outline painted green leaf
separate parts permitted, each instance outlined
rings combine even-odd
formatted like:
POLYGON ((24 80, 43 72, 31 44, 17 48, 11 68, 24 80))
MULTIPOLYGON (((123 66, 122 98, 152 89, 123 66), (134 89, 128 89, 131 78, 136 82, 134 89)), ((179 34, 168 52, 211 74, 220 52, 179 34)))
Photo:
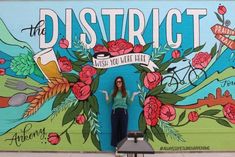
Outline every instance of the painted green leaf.
POLYGON ((160 69, 159 70, 160 72, 166 70, 164 69, 168 69, 166 68, 172 63, 169 61, 167 62, 166 62, 160 65, 160 69))
POLYGON ((76 105, 72 106, 69 108, 68 109, 65 113, 62 121, 62 125, 64 125, 70 122, 75 119, 77 115, 80 115, 78 114, 82 111, 83 107, 83 104, 80 102, 79 101, 76 105))
POLYGON ((88 58, 84 58, 82 52, 74 51, 73 51, 75 55, 78 59, 78 62, 84 62, 86 63, 90 60, 88 58))
POLYGON ((162 92, 166 85, 167 84, 162 84, 164 85, 159 85, 153 89, 148 92, 147 94, 148 96, 151 95, 155 96, 162 92))
POLYGON ((204 44, 199 46, 193 49, 193 52, 197 52, 201 50, 202 50, 206 43, 204 44))
POLYGON ((87 62, 88 61, 84 61, 78 60, 80 61, 76 61, 72 62, 72 65, 79 66, 85 65, 87 62))
POLYGON ((144 132, 147 127, 147 125, 144 117, 143 112, 142 112, 139 117, 139 122, 138 120, 139 124, 139 130, 143 132, 144 132))
POLYGON ((211 52, 210 53, 212 57, 216 55, 217 51, 217 44, 215 44, 211 50, 211 52))
POLYGON ((95 135, 92 131, 91 134, 91 138, 92 142, 97 149, 100 150, 101 150, 100 142, 97 138, 96 133, 95 135))
POLYGON ((192 50, 192 48, 189 48, 184 51, 184 56, 186 56, 190 54, 192 50))
POLYGON ((83 101, 84 111, 85 115, 88 117, 90 117, 88 115, 90 108, 90 102, 88 101, 83 101))
POLYGON ((210 116, 218 114, 221 110, 217 109, 210 109, 212 110, 208 110, 201 113, 200 115, 206 115, 210 116))
POLYGON ((108 69, 97 69, 97 74, 100 75, 104 74, 107 70, 108 69))
POLYGON ((107 42, 103 39, 102 40, 103 44, 107 49, 108 47, 108 46, 107 42))
POLYGON ((78 82, 78 75, 71 73, 63 73, 63 77, 64 77, 69 81, 67 82, 74 83, 78 82))
POLYGON ((141 107, 144 107, 143 101, 142 103, 140 96, 139 98, 139 102, 141 107))
POLYGON ((183 100, 184 98, 177 95, 178 94, 168 93, 161 93, 159 94, 158 95, 158 99, 165 104, 175 104, 179 101, 183 100))
POLYGON ((230 123, 223 119, 216 119, 216 122, 226 127, 231 127, 232 128, 232 126, 230 124, 230 123))
POLYGON ((90 125, 89 121, 85 121, 85 122, 82 129, 82 133, 84 140, 84 144, 86 142, 89 136, 90 132, 90 125))
POLYGON ((186 114, 186 110, 180 114, 179 119, 177 124, 178 124, 184 119, 186 114))
POLYGON ((144 138, 147 142, 149 140, 149 136, 148 138, 147 134, 144 134, 144 138))
POLYGON ((99 76, 95 76, 97 77, 92 81, 91 88, 91 92, 94 93, 95 93, 96 89, 97 90, 99 83, 99 76))
POLYGON ((99 108, 98 104, 97 99, 93 94, 92 96, 90 96, 88 100, 91 106, 91 108, 93 112, 98 113, 99 112, 99 108))
POLYGON ((79 65, 72 63, 73 69, 74 70, 77 72, 83 71, 82 70, 82 69, 81 65, 79 65))
POLYGON ((61 93, 57 95, 53 103, 52 108, 53 109, 57 107, 64 101, 65 101, 66 98, 70 95, 71 91, 71 89, 68 89, 70 90, 66 93, 61 93))
POLYGON ((34 59, 33 61, 31 54, 30 56, 25 54, 20 54, 19 56, 13 57, 15 58, 11 61, 11 65, 10 66, 12 70, 13 71, 17 74, 15 75, 22 75, 26 76, 31 74, 33 73, 35 68, 35 64, 34 59))
POLYGON ((164 54, 159 57, 157 58, 160 60, 154 61, 155 65, 156 63, 159 67, 160 65, 163 61, 164 57, 165 59, 165 54, 164 54))
POLYGON ((143 52, 144 52, 150 47, 152 43, 147 43, 147 44, 143 46, 143 52))
POLYGON ((141 86, 143 86, 144 78, 146 75, 145 71, 144 73, 143 71, 140 75, 141 86))
POLYGON ((143 67, 139 64, 132 64, 132 66, 133 66, 138 70, 137 73, 142 72, 150 72, 150 70, 148 68, 144 67, 143 67))
POLYGON ((222 23, 223 23, 223 21, 219 14, 216 12, 214 12, 218 20, 222 23))
POLYGON ((154 141, 153 138, 152 132, 147 128, 146 130, 146 134, 149 140, 150 139, 152 141, 154 141))
POLYGON ((168 142, 166 138, 165 134, 162 129, 163 128, 160 128, 157 124, 155 127, 151 127, 151 130, 154 135, 158 140, 167 144, 168 144, 168 142))
POLYGON ((66 137, 69 143, 71 144, 71 139, 69 134, 66 130, 66 137))

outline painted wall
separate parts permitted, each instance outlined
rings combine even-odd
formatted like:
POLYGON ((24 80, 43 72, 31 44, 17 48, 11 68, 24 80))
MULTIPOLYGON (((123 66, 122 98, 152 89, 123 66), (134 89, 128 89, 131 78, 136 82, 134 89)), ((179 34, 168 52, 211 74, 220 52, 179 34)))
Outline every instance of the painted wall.
POLYGON ((234 23, 235 19, 234 14, 235 3, 226 1, 179 1, 149 2, 141 1, 136 2, 130 1, 78 1, 48 1, 44 2, 36 1, 29 2, 11 1, 2 1, 0 5, 1 9, 0 34, 0 143, 0 150, 39 151, 111 151, 115 149, 110 145, 111 129, 111 105, 107 105, 101 90, 112 91, 114 79, 120 75, 124 77, 128 91, 132 92, 139 91, 139 95, 128 108, 129 116, 128 131, 139 130, 144 132, 144 137, 153 147, 155 151, 234 151, 235 133, 235 104, 234 95, 235 87, 234 70, 235 62, 234 23))

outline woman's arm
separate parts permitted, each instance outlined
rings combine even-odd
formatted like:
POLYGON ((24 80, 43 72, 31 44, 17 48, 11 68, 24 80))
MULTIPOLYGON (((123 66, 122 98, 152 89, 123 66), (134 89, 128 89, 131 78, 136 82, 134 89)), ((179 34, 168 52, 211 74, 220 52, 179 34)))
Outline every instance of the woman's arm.
POLYGON ((132 96, 130 97, 128 93, 127 102, 128 105, 132 104, 132 103, 134 100, 135 96, 139 94, 141 92, 137 91, 139 92, 133 92, 132 96))
POLYGON ((105 95, 105 99, 108 105, 111 101, 110 97, 111 97, 106 90, 101 90, 101 92, 105 95))
POLYGON ((136 95, 140 94, 140 91, 136 92, 133 92, 131 99, 132 103, 133 102, 136 95))
POLYGON ((109 96, 107 91, 103 90, 100 91, 105 95, 106 102, 107 101, 109 101, 109 96))

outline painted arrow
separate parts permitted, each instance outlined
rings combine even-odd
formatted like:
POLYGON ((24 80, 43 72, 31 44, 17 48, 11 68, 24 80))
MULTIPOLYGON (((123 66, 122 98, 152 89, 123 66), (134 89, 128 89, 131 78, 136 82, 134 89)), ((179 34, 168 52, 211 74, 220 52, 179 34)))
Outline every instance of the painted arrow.
POLYGON ((219 24, 217 24, 212 27, 211 28, 212 32, 215 34, 215 38, 219 40, 221 42, 228 47, 233 50, 235 50, 235 41, 232 40, 227 37, 224 36, 226 35, 235 36, 235 32, 234 30, 227 27, 223 26, 219 24))

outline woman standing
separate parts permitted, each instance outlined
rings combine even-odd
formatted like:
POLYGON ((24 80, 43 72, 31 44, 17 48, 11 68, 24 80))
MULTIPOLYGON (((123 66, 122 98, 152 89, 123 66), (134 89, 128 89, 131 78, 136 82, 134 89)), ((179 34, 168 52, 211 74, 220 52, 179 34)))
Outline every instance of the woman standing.
POLYGON ((114 84, 114 88, 111 94, 109 95, 107 91, 103 90, 104 91, 100 91, 105 94, 105 98, 108 104, 112 102, 113 106, 112 104, 111 124, 112 134, 111 141, 111 145, 115 147, 116 147, 119 142, 124 138, 127 136, 128 117, 127 106, 128 105, 130 105, 133 101, 135 97, 135 96, 139 94, 139 92, 134 92, 130 98, 129 92, 126 90, 125 83, 123 77, 119 76, 115 79, 114 84))

